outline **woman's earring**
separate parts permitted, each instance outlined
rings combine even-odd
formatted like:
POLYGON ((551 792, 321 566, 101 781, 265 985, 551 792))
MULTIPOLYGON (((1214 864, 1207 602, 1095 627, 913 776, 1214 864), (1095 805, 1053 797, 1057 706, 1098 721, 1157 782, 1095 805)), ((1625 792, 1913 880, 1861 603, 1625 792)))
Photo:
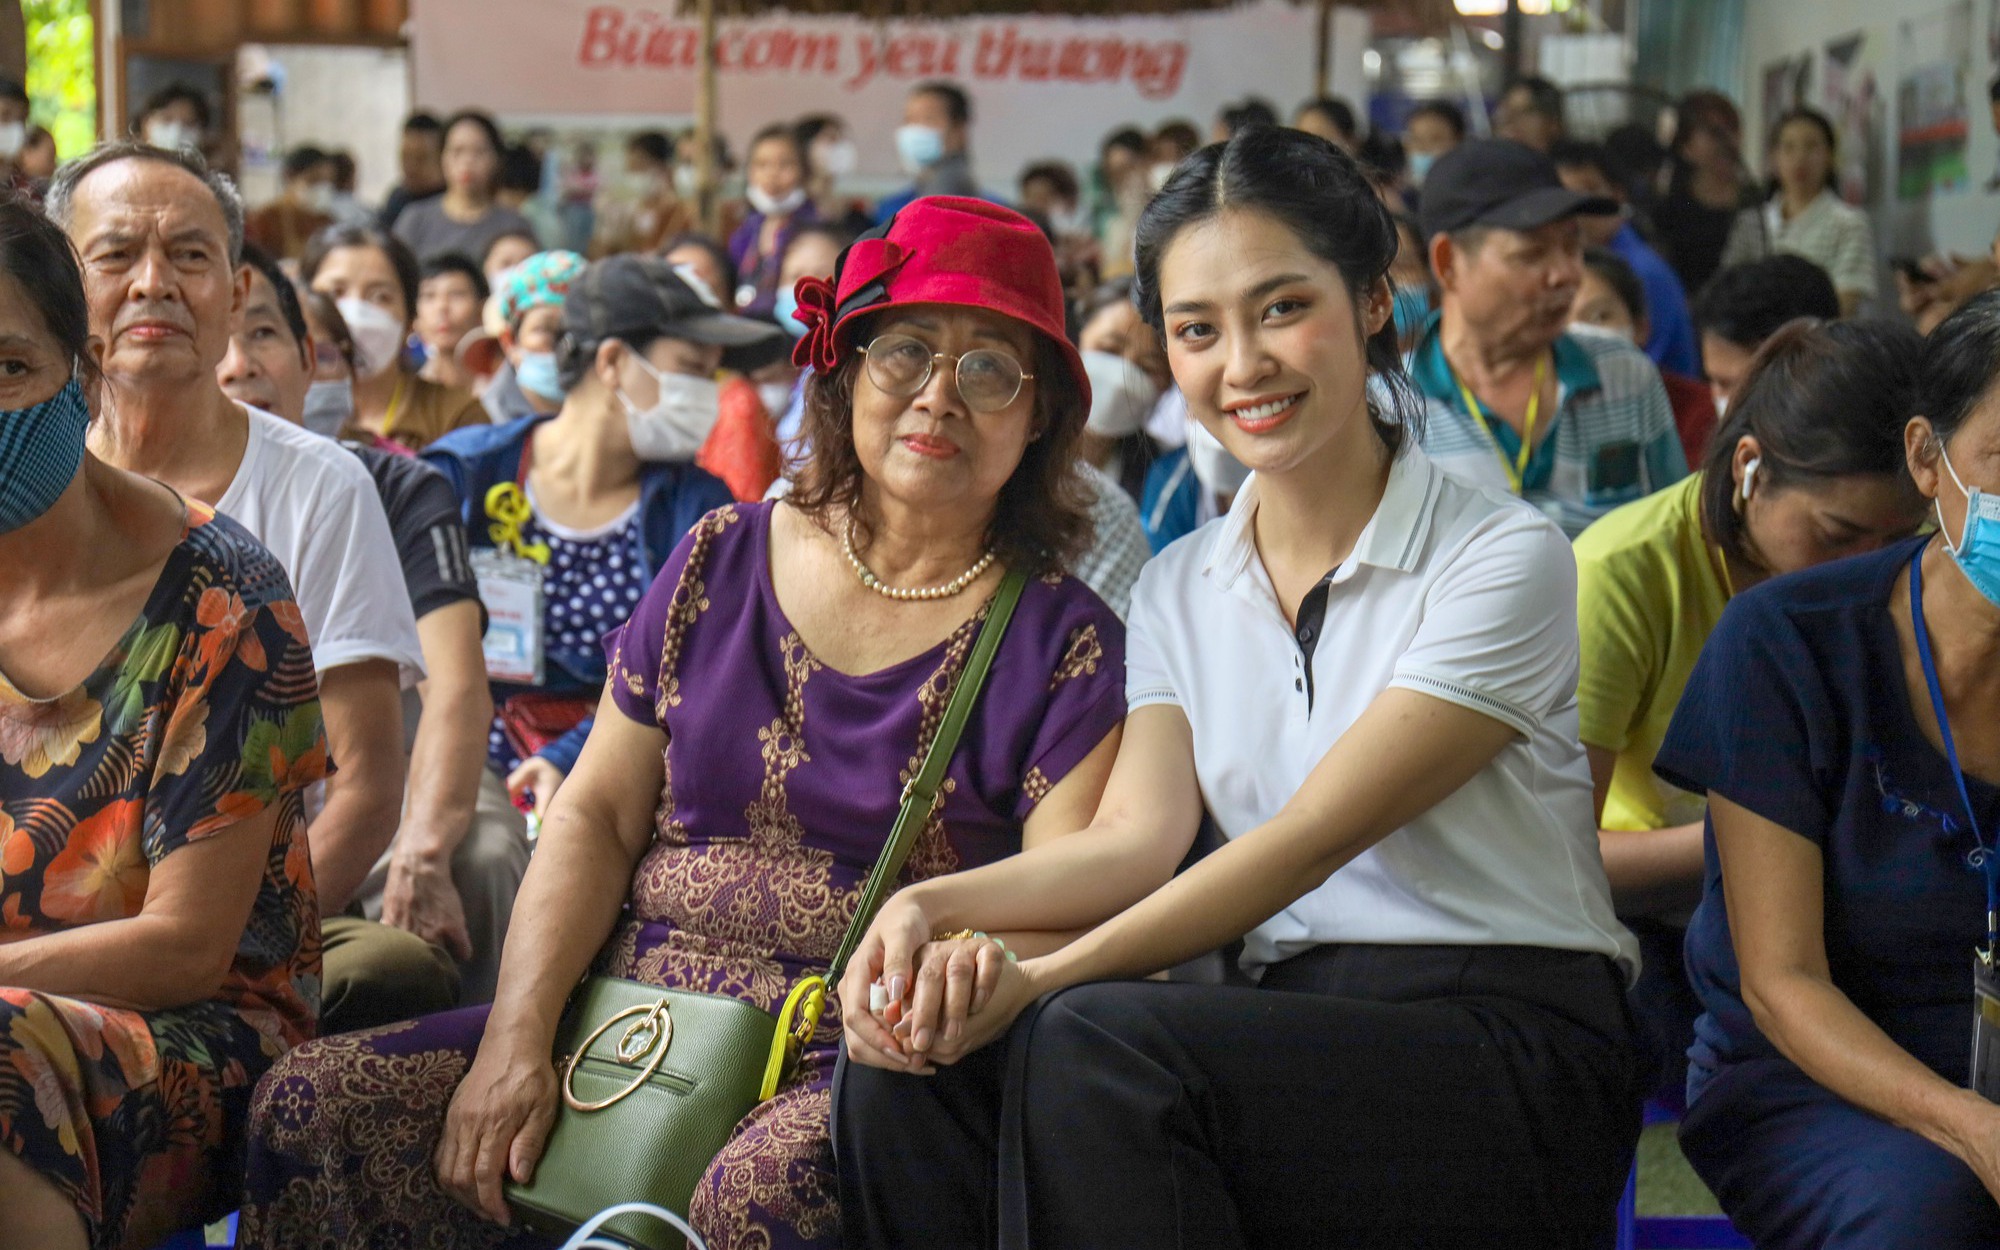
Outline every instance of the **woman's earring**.
POLYGON ((1747 503, 1751 498, 1754 490, 1756 475, 1761 465, 1761 458, 1754 457, 1748 463, 1745 468, 1743 481, 1741 487, 1741 500, 1747 503))

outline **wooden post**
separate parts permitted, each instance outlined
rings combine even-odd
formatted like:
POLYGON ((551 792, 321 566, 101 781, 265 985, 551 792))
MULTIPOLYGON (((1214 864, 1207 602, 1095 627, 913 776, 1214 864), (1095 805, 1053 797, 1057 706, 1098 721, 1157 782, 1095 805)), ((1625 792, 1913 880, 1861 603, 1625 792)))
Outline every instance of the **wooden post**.
MULTIPOLYGON (((699 78, 696 108, 696 132, 699 217, 704 231, 712 237, 719 236, 720 218, 719 170, 715 155, 717 124, 717 27, 716 0, 699 0, 700 44, 699 78)), ((717 292, 719 299, 733 299, 734 292, 717 292)))
POLYGON ((1325 97, 1330 93, 1331 75, 1333 12, 1335 0, 1319 0, 1315 57, 1315 97, 1325 97))
POLYGON ((24 12, 19 0, 0 0, 0 74, 24 84, 26 73, 26 36, 24 12))

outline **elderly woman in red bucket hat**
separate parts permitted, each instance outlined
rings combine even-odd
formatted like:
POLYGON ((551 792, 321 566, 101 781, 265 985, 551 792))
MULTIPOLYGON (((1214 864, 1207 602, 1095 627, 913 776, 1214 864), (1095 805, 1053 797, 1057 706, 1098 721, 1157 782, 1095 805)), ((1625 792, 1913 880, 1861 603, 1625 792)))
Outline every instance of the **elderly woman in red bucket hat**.
MULTIPOLYGON (((799 363, 815 368, 805 411, 813 445, 785 500, 711 512, 680 545, 629 622, 606 638, 612 678, 588 745, 550 810, 516 907, 494 1005, 301 1046, 275 1067, 256 1095, 241 1245, 400 1245, 446 1249, 540 1244, 504 1202, 503 1184, 530 1178, 560 1103, 553 1053, 566 998, 586 973, 731 996, 775 1013, 800 978, 827 970, 1003 578, 1015 570, 1029 578, 947 771, 941 799, 901 874, 906 882, 988 863, 1087 824, 1106 782, 1124 716, 1122 625, 1095 595, 1063 571, 1088 533, 1076 449, 1090 401, 1083 367, 1064 335, 1064 299, 1050 246, 1025 217, 980 201, 941 197, 921 200, 846 251, 832 282, 801 283, 799 363)), ((840 1225, 828 1124, 842 1003, 830 1001, 816 1039, 775 1094, 748 1114, 693 1193, 691 1219, 712 1248, 836 1246, 840 1225)), ((997 934, 946 938, 970 965, 1052 948, 1053 935, 997 934)))

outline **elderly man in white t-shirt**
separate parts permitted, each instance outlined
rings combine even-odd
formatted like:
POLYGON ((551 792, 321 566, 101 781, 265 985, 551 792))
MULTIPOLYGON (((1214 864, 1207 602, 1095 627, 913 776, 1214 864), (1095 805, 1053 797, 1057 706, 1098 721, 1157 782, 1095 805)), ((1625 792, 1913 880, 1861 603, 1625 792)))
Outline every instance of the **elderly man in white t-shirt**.
POLYGON ((329 747, 336 769, 310 827, 311 858, 328 945, 322 1026, 331 1032, 452 1005, 457 975, 449 959, 410 934, 339 917, 398 828, 405 779, 400 690, 422 677, 421 649, 387 521, 367 471, 337 445, 229 400, 214 375, 245 299, 247 280, 237 269, 242 239, 242 202, 226 177, 208 172, 197 155, 128 143, 101 147, 62 171, 49 190, 47 210, 79 249, 94 335, 104 341, 105 402, 89 436, 93 450, 110 463, 153 477, 235 519, 273 551, 289 575, 312 642, 329 747), (358 938, 366 950, 365 976, 354 952, 340 949, 358 938))

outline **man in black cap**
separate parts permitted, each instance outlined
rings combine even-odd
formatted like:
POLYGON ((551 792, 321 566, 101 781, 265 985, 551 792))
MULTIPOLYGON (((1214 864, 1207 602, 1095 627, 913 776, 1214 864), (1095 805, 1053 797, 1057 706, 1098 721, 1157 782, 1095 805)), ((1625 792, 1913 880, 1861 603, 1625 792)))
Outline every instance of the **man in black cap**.
POLYGON ((1441 293, 1440 309, 1413 347, 1410 372, 1429 405, 1424 450, 1446 470, 1476 484, 1514 493, 1539 507, 1574 537, 1605 511, 1670 485, 1688 472, 1667 396, 1652 363, 1633 346, 1606 336, 1569 337, 1564 325, 1582 275, 1579 215, 1615 213, 1616 202, 1567 190, 1548 156, 1509 140, 1470 141, 1439 160, 1426 181, 1420 221, 1441 293))

